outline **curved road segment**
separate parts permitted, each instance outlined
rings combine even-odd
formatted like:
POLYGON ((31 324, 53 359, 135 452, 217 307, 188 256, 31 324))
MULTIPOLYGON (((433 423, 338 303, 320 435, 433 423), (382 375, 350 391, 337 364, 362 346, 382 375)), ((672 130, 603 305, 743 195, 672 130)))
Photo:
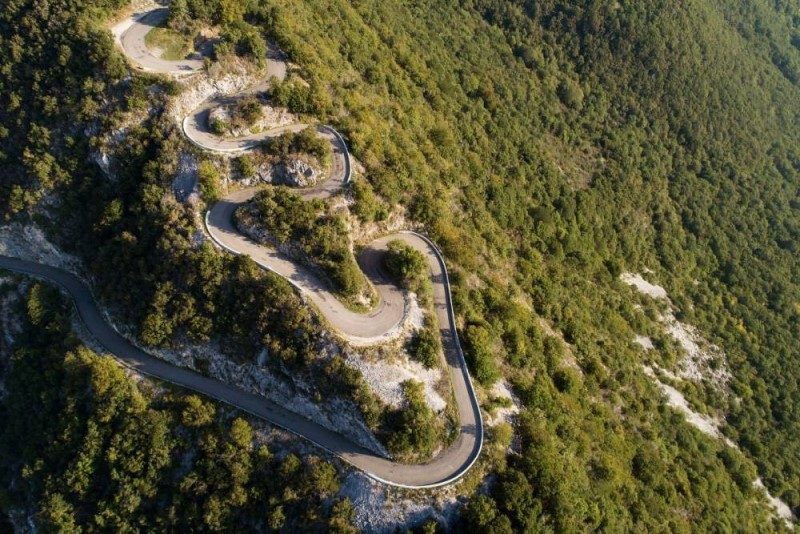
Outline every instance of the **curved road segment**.
MULTIPOLYGON (((230 252, 248 255, 262 266, 286 278, 315 304, 331 326, 349 337, 367 340, 385 335, 402 321, 405 311, 405 295, 382 273, 381 260, 389 240, 399 239, 421 252, 427 259, 433 287, 433 298, 459 418, 460 432, 454 443, 426 464, 409 465, 392 461, 362 447, 343 436, 261 397, 187 369, 173 366, 137 348, 115 331, 103 318, 87 286, 75 276, 65 271, 36 263, 0 256, 0 267, 46 279, 58 284, 72 296, 81 319, 104 348, 124 364, 138 372, 188 388, 234 406, 305 438, 336 455, 382 483, 411 488, 428 488, 449 484, 461 477, 477 460, 482 447, 483 431, 480 409, 457 336, 448 276, 443 258, 435 244, 425 237, 412 232, 400 232, 372 241, 359 257, 359 263, 380 295, 380 304, 368 313, 361 314, 350 311, 337 300, 320 280, 301 266, 240 234, 232 222, 233 211, 257 192, 257 187, 234 192, 213 206, 206 215, 207 229, 213 240, 230 252)), ((164 61, 149 54, 144 45, 144 35, 167 16, 163 7, 133 17, 133 24, 122 34, 121 45, 131 59, 147 70, 176 74, 199 69, 200 60, 164 61)), ((318 126, 318 133, 332 142, 334 155, 330 176, 320 184, 299 193, 305 198, 325 198, 337 193, 350 180, 350 162, 346 144, 340 135, 330 127, 318 126)), ((184 131, 195 144, 212 151, 229 152, 248 150, 264 139, 305 125, 295 125, 266 132, 244 139, 224 140, 208 135, 201 120, 194 119, 209 109, 207 104, 184 121, 184 131)), ((285 67, 273 66, 271 72, 285 72, 285 67)))
POLYGON ((120 43, 125 53, 137 66, 146 71, 179 75, 191 74, 202 69, 204 65, 202 58, 193 58, 176 61, 163 60, 151 52, 145 44, 145 36, 154 28, 165 22, 169 14, 169 9, 165 7, 159 7, 141 13, 137 13, 132 16, 129 27, 120 35, 120 43))

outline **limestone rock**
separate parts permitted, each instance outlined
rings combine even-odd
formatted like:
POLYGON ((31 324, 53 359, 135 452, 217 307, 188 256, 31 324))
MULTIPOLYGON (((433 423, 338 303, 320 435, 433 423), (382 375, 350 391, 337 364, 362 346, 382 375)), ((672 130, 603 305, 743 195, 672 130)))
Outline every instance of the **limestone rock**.
POLYGON ((210 110, 208 114, 208 126, 211 131, 218 134, 230 129, 231 121, 231 115, 230 111, 227 107, 222 106, 216 107, 210 110))
POLYGON ((280 162, 272 167, 272 183, 292 186, 297 187, 306 187, 316 184, 319 176, 318 170, 314 168, 306 162, 299 159, 291 159, 289 160, 280 162))
POLYGON ((294 187, 305 187, 315 185, 319 179, 320 171, 312 165, 301 159, 292 158, 287 160, 276 162, 278 163, 262 162, 256 169, 255 178, 257 182, 275 185, 284 185, 294 187))

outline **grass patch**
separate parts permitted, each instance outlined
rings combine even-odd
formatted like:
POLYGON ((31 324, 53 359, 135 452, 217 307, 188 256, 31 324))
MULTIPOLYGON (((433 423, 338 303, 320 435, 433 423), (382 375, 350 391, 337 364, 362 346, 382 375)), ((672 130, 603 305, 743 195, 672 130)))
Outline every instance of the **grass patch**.
POLYGON ((145 39, 145 43, 148 48, 162 50, 161 58, 167 60, 178 60, 185 59, 194 49, 192 39, 174 30, 163 27, 156 27, 146 34, 145 39))

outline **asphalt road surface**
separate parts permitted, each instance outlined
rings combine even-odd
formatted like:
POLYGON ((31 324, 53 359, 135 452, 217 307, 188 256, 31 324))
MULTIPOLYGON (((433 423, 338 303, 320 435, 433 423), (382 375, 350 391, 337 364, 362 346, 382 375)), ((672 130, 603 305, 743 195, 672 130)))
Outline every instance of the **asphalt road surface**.
MULTIPOLYGON (((192 390, 239 408, 306 439, 338 456, 375 479, 393 485, 414 488, 435 487, 452 483, 466 473, 480 455, 483 439, 483 426, 479 407, 457 335, 446 266, 438 248, 427 237, 411 232, 400 232, 372 241, 359 257, 359 264, 380 295, 380 303, 374 310, 361 314, 350 311, 330 293, 325 284, 301 266, 240 234, 232 223, 232 215, 236 207, 253 196, 258 189, 246 189, 234 193, 214 205, 206 215, 207 230, 215 242, 232 253, 248 255, 263 267, 282 275, 310 299, 333 328, 350 337, 368 340, 386 334, 401 322, 405 313, 405 294, 386 277, 380 264, 388 241, 399 239, 423 253, 430 269, 434 304, 458 413, 460 432, 453 444, 427 463, 411 465, 398 463, 359 446, 346 437, 323 427, 266 399, 184 368, 176 367, 137 348, 113 329, 102 316, 87 286, 71 273, 44 265, 0 255, 0 267, 55 282, 69 293, 84 324, 101 345, 122 363, 136 371, 192 390)), ((124 51, 135 64, 147 70, 180 75, 203 68, 201 60, 165 61, 150 54, 144 44, 144 35, 168 15, 163 7, 135 15, 119 41, 124 51)), ((329 177, 316 187, 299 191, 306 198, 325 198, 337 193, 350 180, 350 159, 344 139, 330 127, 318 126, 318 132, 333 144, 334 160, 329 177)), ((236 146, 228 146, 226 141, 203 135, 191 141, 201 146, 209 143, 209 150, 232 151, 248 150, 263 139, 281 133, 273 129, 254 138, 230 141, 236 146)), ((191 139, 192 132, 206 133, 202 127, 186 128, 186 120, 183 129, 191 139)), ((272 65, 272 72, 285 72, 285 67, 272 65)), ((306 125, 294 125, 288 128, 300 128, 306 125)))
POLYGON ((229 404, 304 438, 331 452, 376 479, 394 485, 409 487, 430 487, 450 483, 454 474, 461 474, 471 465, 473 450, 476 458, 479 450, 475 450, 476 428, 460 436, 456 443, 428 464, 420 465, 406 465, 393 462, 355 444, 349 439, 278 405, 260 396, 245 392, 235 387, 184 368, 174 366, 137 348, 113 329, 105 320, 92 297, 89 288, 73 274, 57 268, 0 255, 0 268, 29 275, 55 283, 71 295, 80 318, 98 342, 121 363, 137 372, 181 386, 229 404))
POLYGON ((191 58, 178 61, 163 60, 151 52, 145 44, 145 36, 154 28, 166 21, 169 11, 165 6, 139 13, 135 13, 128 28, 123 32, 120 38, 120 42, 127 57, 137 66, 146 71, 182 75, 193 73, 202 69, 204 65, 201 58, 191 58))

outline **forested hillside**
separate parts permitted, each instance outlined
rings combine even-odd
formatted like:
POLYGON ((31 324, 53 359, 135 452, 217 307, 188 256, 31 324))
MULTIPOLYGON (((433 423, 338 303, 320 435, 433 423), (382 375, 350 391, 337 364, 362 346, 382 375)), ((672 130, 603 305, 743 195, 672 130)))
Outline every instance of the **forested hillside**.
MULTIPOLYGON (((407 200, 413 213, 432 230, 466 279, 483 278, 484 289, 461 293, 460 306, 477 376, 494 377, 489 359, 517 369, 536 366, 537 330, 507 298, 515 292, 502 281, 513 276, 538 313, 556 323, 575 346, 589 387, 614 390, 631 379, 618 373, 636 360, 628 345, 636 313, 609 292, 621 268, 651 268, 668 285, 686 319, 712 334, 726 352, 735 376, 732 388, 739 400, 726 405, 730 435, 751 453, 765 479, 796 508, 798 504, 798 328, 798 176, 800 152, 798 89, 792 70, 797 63, 797 13, 754 2, 750 10, 695 1, 679 6, 664 1, 623 5, 613 2, 562 3, 468 2, 455 6, 427 3, 401 8, 358 4, 354 9, 295 5, 275 10, 275 32, 313 78, 323 77, 348 113, 339 119, 348 130, 357 155, 368 165, 373 186, 386 200, 403 199, 403 191, 422 190, 407 200), (353 32, 326 32, 326 12, 334 9, 353 25, 353 32), (745 14, 759 12, 756 24, 745 14)), ((537 399, 540 385, 522 376, 517 386, 537 399)))
MULTIPOLYGON (((329 502, 340 486, 334 466, 313 455, 302 460, 292 452, 275 455, 264 442, 256 442, 249 422, 218 409, 212 402, 188 394, 159 390, 135 382, 113 361, 98 355, 76 341, 68 321, 69 304, 54 288, 28 283, 24 298, 18 303, 22 325, 5 382, 6 390, 0 410, 4 424, 0 434, 0 505, 18 507, 30 498, 39 512, 37 522, 45 532, 78 532, 84 530, 229 530, 241 528, 305 530, 326 528, 347 530, 352 507, 348 501, 329 502)), ((8 284, 1 285, 4 292, 13 291, 8 284)))
MULTIPOLYGON (((758 0, 616 1, 423 0, 403 3, 337 0, 251 0, 232 10, 228 1, 180 1, 181 17, 220 25, 229 48, 248 58, 274 40, 299 68, 306 84, 287 82, 273 91, 276 102, 333 124, 344 134, 367 179, 356 184, 354 211, 367 223, 400 209, 440 244, 452 273, 458 324, 472 374, 486 391, 499 379, 507 380, 523 406, 515 426, 517 448, 499 468, 485 495, 468 497, 463 526, 486 530, 780 530, 752 481, 760 475, 771 492, 800 513, 800 38, 800 9, 795 2, 758 0), (743 451, 701 434, 663 405, 659 392, 641 370, 646 355, 632 341, 637 333, 659 329, 656 317, 641 310, 619 274, 647 269, 668 291, 682 320, 697 327, 722 349, 733 377, 725 392, 701 384, 695 408, 725 414, 725 432, 743 451)), ((192 234, 203 230, 191 208, 165 199, 183 142, 163 108, 180 86, 129 71, 101 22, 124 2, 68 0, 59 11, 32 0, 11 0, 0 15, 0 43, 7 52, 0 62, 0 205, 7 221, 42 223, 55 241, 83 258, 105 303, 120 309, 145 345, 166 346, 181 338, 221 340, 229 352, 248 359, 266 345, 292 370, 310 366, 321 325, 283 281, 206 247, 193 247, 192 234), (97 140, 135 110, 150 110, 117 154, 118 180, 107 180, 89 155, 97 140)), ((122 517, 144 526, 185 526, 175 518, 148 523, 154 502, 183 503, 191 494, 164 460, 135 491, 145 496, 123 516, 96 508, 103 477, 78 479, 63 468, 80 457, 76 446, 62 451, 28 449, 11 425, 1 445, 27 463, 44 454, 28 492, 51 517, 122 517), (54 493, 64 479, 71 496, 54 493)), ((66 372, 75 396, 92 372, 118 373, 72 341, 62 325, 51 338, 21 338, 11 373, 38 373, 24 355, 47 354, 54 376, 29 381, 30 391, 10 388, 1 405, 12 420, 25 395, 46 395, 51 382, 66 372)), ((235 422, 221 421, 201 431, 179 430, 180 438, 236 446, 235 422)), ((244 503, 228 502, 232 509, 217 525, 250 520, 244 503)), ((157 419, 169 416, 137 399, 138 413, 157 419)), ((244 455, 267 474, 284 467, 244 455)), ((243 483, 251 501, 273 490, 243 483)), ((346 523, 347 505, 338 506, 330 521, 346 523)), ((320 528, 325 514, 304 518, 294 520, 320 528)), ((665 352, 648 356, 667 366, 675 359, 665 352)), ((66 408, 44 403, 42 419, 66 408)), ((104 413, 84 412, 87 429, 104 413)), ((289 477, 316 467, 296 465, 289 477)), ((20 465, 5 461, 6 478, 20 465)), ((137 424, 124 420, 131 437, 137 424)), ((31 437, 47 444, 47 433, 31 437)))

